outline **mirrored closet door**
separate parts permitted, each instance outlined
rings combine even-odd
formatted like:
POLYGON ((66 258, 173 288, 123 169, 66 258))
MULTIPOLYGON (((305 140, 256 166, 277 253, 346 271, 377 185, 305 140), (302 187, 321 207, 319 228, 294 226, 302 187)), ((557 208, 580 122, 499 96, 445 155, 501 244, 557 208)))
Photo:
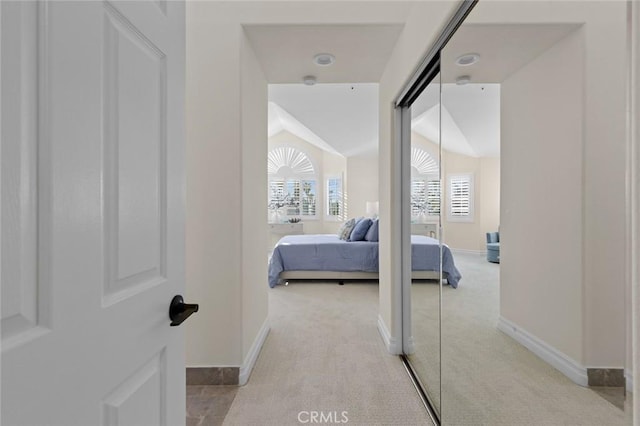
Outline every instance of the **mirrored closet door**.
POLYGON ((624 425, 630 422, 624 376, 626 360, 624 248, 624 226, 611 227, 612 217, 624 218, 624 179, 625 53, 626 9, 623 2, 578 2, 528 3, 526 9, 506 2, 479 2, 441 51, 443 186, 444 190, 443 243, 453 249, 455 261, 463 276, 458 289, 443 288, 442 301, 441 419, 443 424, 527 424, 624 425), (590 183, 604 180, 609 184, 601 186, 590 183), (597 135, 608 135, 605 145, 597 135))
POLYGON ((624 2, 467 2, 462 6, 423 63, 397 105, 402 112, 403 216, 403 347, 410 371, 437 423, 448 425, 509 424, 513 425, 630 425, 632 421, 629 370, 631 363, 629 309, 626 252, 625 133, 627 9, 624 2), (415 250, 421 236, 435 239, 439 278, 433 281, 415 279, 424 255, 415 250))
POLYGON ((417 379, 421 384, 436 416, 440 414, 441 397, 440 382, 441 349, 440 276, 441 253, 439 239, 441 201, 440 196, 440 75, 438 72, 410 106, 410 131, 409 170, 410 180, 408 204, 407 209, 410 215, 411 253, 410 316, 408 323, 410 329, 405 346, 405 353, 417 379))

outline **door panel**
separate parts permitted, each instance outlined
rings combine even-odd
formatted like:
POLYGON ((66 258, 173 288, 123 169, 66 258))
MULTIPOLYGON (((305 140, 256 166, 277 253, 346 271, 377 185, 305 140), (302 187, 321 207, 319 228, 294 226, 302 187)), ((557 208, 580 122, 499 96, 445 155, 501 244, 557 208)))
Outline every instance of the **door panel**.
POLYGON ((173 296, 184 292, 184 6, 181 2, 141 2, 0 2, 2 54, 2 293, 2 424, 119 425, 177 425, 185 423, 184 335, 181 327, 169 327, 168 308, 173 296))
POLYGON ((165 413, 166 408, 166 381, 164 373, 166 369, 166 362, 164 350, 132 374, 103 400, 103 426, 109 426, 145 424, 163 426, 167 425, 165 413), (142 406, 148 408, 143 411, 138 408, 142 406))
POLYGON ((38 275, 38 197, 43 192, 38 183, 37 165, 39 157, 45 162, 44 154, 38 145, 38 92, 38 70, 37 5, 33 3, 28 4, 8 3, 3 6, 2 21, 2 100, 2 284, 2 347, 7 348, 46 333, 47 317, 45 311, 47 296, 42 290, 44 277, 38 275), (9 68, 3 64, 15 64, 9 68))
POLYGON ((133 28, 131 23, 118 11, 111 7, 105 8, 106 16, 104 45, 105 61, 105 94, 104 98, 105 146, 105 199, 107 274, 105 293, 107 304, 113 299, 140 292, 165 280, 166 256, 166 55, 141 33, 133 28))

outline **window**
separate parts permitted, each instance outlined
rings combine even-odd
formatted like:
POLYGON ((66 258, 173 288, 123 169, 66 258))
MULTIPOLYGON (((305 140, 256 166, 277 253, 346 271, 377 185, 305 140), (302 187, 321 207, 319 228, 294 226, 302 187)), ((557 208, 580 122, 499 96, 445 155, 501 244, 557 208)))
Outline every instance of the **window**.
POLYGON ((431 180, 427 182, 426 196, 427 210, 427 215, 432 216, 438 216, 440 213, 440 180, 431 180))
POLYGON ((474 219, 473 214, 473 178, 471 174, 462 174, 460 175, 452 175, 448 177, 449 197, 449 208, 448 215, 450 221, 464 221, 473 222, 474 219))
POLYGON ((440 213, 440 181, 435 178, 429 179, 413 178, 411 182, 411 212, 412 216, 419 216, 423 215, 430 216, 438 216, 440 213))
POLYGON ((316 217, 317 191, 314 166, 307 155, 292 147, 278 147, 268 152, 268 173, 269 177, 268 204, 271 219, 276 221, 278 216, 288 217, 295 216, 316 217))
POLYGON ((425 151, 417 147, 413 147, 411 161, 412 176, 411 185, 411 214, 414 219, 418 218, 425 219, 424 216, 439 216, 440 212, 440 193, 439 168, 437 162, 425 151))
POLYGON ((342 185, 342 177, 332 177, 327 179, 327 211, 326 213, 328 217, 338 220, 342 220, 344 212, 344 201, 342 185))

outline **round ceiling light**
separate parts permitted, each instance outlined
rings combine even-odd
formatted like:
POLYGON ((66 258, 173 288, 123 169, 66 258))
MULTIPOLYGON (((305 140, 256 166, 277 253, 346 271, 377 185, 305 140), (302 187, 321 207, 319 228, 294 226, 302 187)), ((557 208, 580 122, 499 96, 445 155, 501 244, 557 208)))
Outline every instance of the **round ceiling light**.
POLYGON ((323 66, 328 66, 332 65, 335 61, 335 57, 331 54, 327 53, 321 53, 314 56, 313 60, 316 65, 323 66))
POLYGON ((480 60, 480 55, 476 53, 468 53, 461 56, 456 59, 456 64, 462 66, 468 66, 472 65, 476 63, 480 60))
POLYGON ((315 76, 312 76, 311 75, 303 77, 303 83, 308 86, 312 86, 316 84, 317 80, 315 76))
POLYGON ((467 84, 471 82, 471 77, 468 75, 464 75, 456 78, 456 84, 459 85, 463 85, 467 84))

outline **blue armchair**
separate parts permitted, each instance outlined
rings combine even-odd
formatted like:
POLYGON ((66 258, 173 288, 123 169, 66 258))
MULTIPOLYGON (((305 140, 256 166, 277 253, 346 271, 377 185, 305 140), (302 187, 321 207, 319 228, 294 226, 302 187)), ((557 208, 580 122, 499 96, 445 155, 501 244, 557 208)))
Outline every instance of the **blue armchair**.
POLYGON ((499 232, 493 232, 489 233, 486 233, 487 245, 487 261, 494 263, 500 263, 500 241, 499 232))

